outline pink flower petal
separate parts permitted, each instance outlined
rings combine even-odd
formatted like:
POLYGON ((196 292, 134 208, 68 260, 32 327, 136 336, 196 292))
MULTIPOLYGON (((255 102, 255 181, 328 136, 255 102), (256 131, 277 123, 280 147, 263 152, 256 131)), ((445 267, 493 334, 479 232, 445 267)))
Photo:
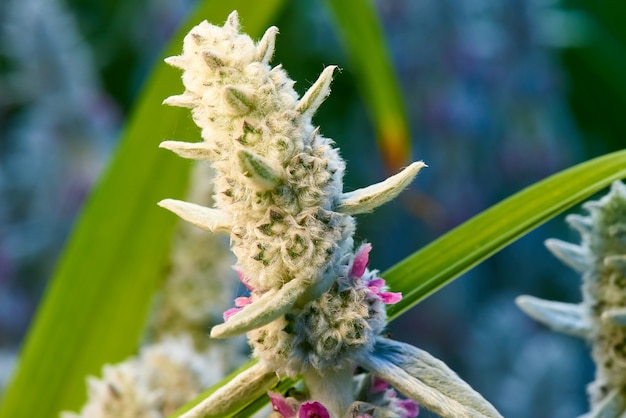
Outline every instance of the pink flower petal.
POLYGON ((243 307, 251 304, 252 302, 252 300, 248 297, 237 297, 235 300, 235 306, 239 308, 243 308, 243 307))
POLYGON ((376 278, 369 281, 368 284, 369 287, 374 287, 381 288, 386 285, 384 279, 380 278, 376 278))
POLYGON ((223 313, 223 318, 225 322, 231 317, 242 310, 244 308, 240 307, 235 307, 237 308, 231 308, 227 310, 223 313))
POLYGON ((362 278, 369 261, 369 253, 372 248, 371 244, 364 244, 359 247, 356 253, 350 273, 350 277, 362 278))
POLYGON ((379 294, 384 304, 395 304, 402 300, 402 293, 400 292, 382 292, 379 294))
POLYGON ((376 394, 384 391, 388 388, 389 384, 384 380, 377 376, 374 376, 372 384, 370 391, 370 394, 376 394))
POLYGON ((402 414, 402 418, 416 418, 419 414, 419 407, 417 403, 411 399, 406 399, 398 401, 399 406, 404 409, 404 413, 402 414))
POLYGON ((268 395, 270 398, 272 404, 273 410, 278 412, 285 418, 296 418, 296 411, 287 401, 281 394, 274 392, 269 391, 268 395))
POLYGON ((299 409, 298 418, 330 418, 330 415, 327 409, 320 403, 316 401, 307 401, 302 404, 299 409))

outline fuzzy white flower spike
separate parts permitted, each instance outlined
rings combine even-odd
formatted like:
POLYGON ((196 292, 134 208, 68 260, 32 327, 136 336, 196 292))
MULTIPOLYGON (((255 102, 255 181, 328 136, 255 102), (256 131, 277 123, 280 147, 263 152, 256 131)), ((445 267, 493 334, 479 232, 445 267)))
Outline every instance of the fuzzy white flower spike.
POLYGON ((239 30, 238 16, 234 12, 222 28, 203 21, 185 38, 182 55, 167 61, 184 70, 182 78, 186 91, 165 103, 193 108, 192 117, 202 131, 203 142, 191 144, 167 141, 160 145, 184 157, 210 161, 215 169, 215 209, 169 199, 160 204, 202 228, 230 233, 231 247, 237 258, 236 272, 251 295, 236 297, 233 307, 224 312, 225 322, 212 328, 210 337, 225 338, 245 332, 259 362, 182 416, 186 418, 223 416, 231 406, 257 395, 276 381, 276 376, 303 377, 310 400, 289 402, 279 394, 271 394, 274 409, 285 416, 312 415, 334 418, 367 414, 391 418, 414 418, 419 413, 416 400, 446 417, 499 417, 495 409, 444 365, 422 351, 381 338, 386 324, 386 305, 399 302, 402 294, 390 291, 376 270, 367 269, 371 245, 363 244, 354 249, 355 214, 368 212, 394 198, 410 183, 425 164, 418 161, 383 182, 344 194, 342 181, 345 165, 330 139, 323 137, 310 119, 328 95, 335 66, 327 66, 316 81, 300 99, 282 66, 269 67, 278 29, 271 27, 257 44, 239 30), (355 397, 354 373, 362 365, 388 382, 375 381, 363 396, 355 397), (412 399, 399 399, 389 383, 412 399))
POLYGON ((517 298, 518 305, 530 316, 556 330, 585 338, 592 347, 592 356, 596 366, 596 378, 588 387, 591 411, 585 418, 625 418, 626 412, 626 186, 618 181, 613 183, 610 192, 600 200, 587 202, 582 207, 589 212, 589 216, 571 215, 566 218, 567 222, 581 234, 581 244, 572 244, 556 240, 547 240, 547 247, 564 263, 581 273, 583 301, 576 305, 547 301, 527 296, 517 298))

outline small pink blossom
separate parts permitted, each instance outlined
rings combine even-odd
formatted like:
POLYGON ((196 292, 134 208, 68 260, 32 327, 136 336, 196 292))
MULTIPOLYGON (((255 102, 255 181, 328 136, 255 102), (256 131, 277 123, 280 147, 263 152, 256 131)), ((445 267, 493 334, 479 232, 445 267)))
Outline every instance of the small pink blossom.
POLYGON ((225 311, 223 314, 224 321, 226 321, 232 316, 239 312, 246 306, 252 303, 252 300, 248 297, 239 297, 235 299, 235 308, 231 308, 225 311))
POLYGON ((388 382, 374 375, 370 390, 370 395, 376 395, 383 392, 386 399, 393 404, 395 408, 400 409, 402 412, 401 418, 416 418, 419 414, 419 407, 417 403, 411 399, 399 399, 395 390, 389 386, 388 382))
POLYGON ((380 393, 386 390, 389 386, 389 384, 384 380, 377 376, 374 376, 370 390, 370 394, 375 394, 380 393))
POLYGON ((327 409, 320 403, 316 401, 308 401, 303 403, 300 407, 298 414, 298 418, 330 418, 330 415, 327 409))
POLYGON ((274 411, 279 413, 285 418, 296 418, 296 407, 288 402, 281 394, 274 392, 269 391, 268 394, 274 411))
POLYGON ((376 278, 368 282, 368 287, 371 292, 381 298, 382 302, 385 304, 394 304, 399 302, 402 298, 402 294, 399 292, 386 292, 381 290, 385 287, 385 281, 381 278, 376 278))
POLYGON ((369 261, 369 253, 372 248, 371 244, 365 244, 360 246, 356 253, 354 258, 352 267, 350 271, 350 277, 361 278, 365 272, 367 266, 369 261))
MULTIPOLYGON (((224 321, 227 321, 231 317, 239 312, 246 306, 252 303, 252 300, 248 297, 239 297, 235 299, 235 308, 231 308, 225 311, 223 314, 224 321)), ((242 269, 237 265, 232 266, 233 270, 237 273, 239 279, 242 283, 248 290, 253 291, 253 287, 249 283, 250 279, 244 275, 242 269)))
POLYGON ((287 399, 280 394, 275 392, 268 392, 268 395, 272 404, 273 410, 281 414, 283 418, 330 418, 330 415, 327 409, 320 403, 316 401, 308 401, 304 402, 298 407, 296 401, 291 398, 287 399))
POLYGON ((399 407, 405 411, 402 415, 402 418, 416 418, 419 414, 419 406, 414 400, 410 399, 404 399, 396 401, 399 407))

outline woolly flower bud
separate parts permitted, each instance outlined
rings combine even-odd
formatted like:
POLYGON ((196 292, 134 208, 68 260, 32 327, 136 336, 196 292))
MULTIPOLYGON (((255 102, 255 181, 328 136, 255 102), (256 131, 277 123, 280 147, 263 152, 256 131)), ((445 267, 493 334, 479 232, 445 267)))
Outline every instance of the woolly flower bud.
POLYGON ((608 194, 598 201, 587 202, 583 207, 589 212, 589 216, 571 215, 567 217, 567 222, 581 234, 581 243, 577 245, 553 239, 546 241, 547 247, 566 264, 582 273, 582 286, 583 300, 580 305, 547 301, 528 296, 520 296, 516 302, 529 315, 556 330, 587 339, 592 345, 592 355, 597 368, 595 381, 588 387, 594 416, 622 416, 626 411, 626 399, 624 395, 626 386, 626 185, 616 181, 608 194), (614 409, 616 415, 607 412, 614 409))

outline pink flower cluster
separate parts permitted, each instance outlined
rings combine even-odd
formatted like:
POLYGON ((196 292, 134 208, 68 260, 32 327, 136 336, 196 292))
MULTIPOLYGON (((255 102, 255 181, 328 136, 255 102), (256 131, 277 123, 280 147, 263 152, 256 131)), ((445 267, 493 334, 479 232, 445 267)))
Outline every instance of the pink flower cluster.
POLYGON ((295 400, 292 398, 287 399, 280 394, 275 392, 268 392, 274 411, 275 411, 281 414, 283 418, 330 418, 330 415, 327 409, 320 403, 316 401, 306 401, 300 404, 296 402, 289 402, 295 400))
POLYGON ((399 292, 392 292, 382 291, 387 287, 384 279, 377 277, 371 279, 367 279, 364 277, 369 260, 369 254, 372 248, 371 244, 364 244, 359 247, 356 253, 349 275, 351 277, 364 280, 367 280, 368 287, 371 293, 381 299, 384 304, 394 304, 398 302, 402 299, 402 294, 399 292))
POLYGON ((370 394, 374 395, 377 394, 384 394, 385 401, 386 399, 394 410, 399 410, 401 418, 416 418, 419 414, 419 406, 413 399, 403 399, 397 398, 397 392, 392 388, 389 385, 386 381, 376 376, 374 376, 370 394))
MULTIPOLYGON (((235 299, 235 308, 231 308, 227 310, 223 313, 223 318, 225 322, 231 317, 242 310, 246 306, 252 304, 252 298, 243 296, 245 297, 239 297, 235 299)), ((232 266, 233 270, 237 273, 239 279, 242 283, 249 291, 253 290, 252 286, 249 283, 249 279, 245 277, 241 269, 237 266, 232 266)))

